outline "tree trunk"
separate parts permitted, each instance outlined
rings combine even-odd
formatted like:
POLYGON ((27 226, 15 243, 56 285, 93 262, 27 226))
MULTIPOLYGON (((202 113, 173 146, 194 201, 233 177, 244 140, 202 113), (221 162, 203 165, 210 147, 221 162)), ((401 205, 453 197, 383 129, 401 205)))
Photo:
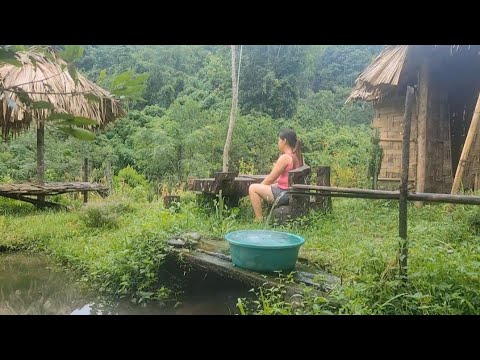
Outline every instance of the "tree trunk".
POLYGON ((236 45, 231 45, 232 63, 232 101, 230 117, 229 126, 226 140, 224 148, 223 159, 223 163, 222 172, 228 172, 229 160, 229 156, 232 140, 233 128, 234 130, 235 115, 237 104, 238 98, 236 68, 236 45))

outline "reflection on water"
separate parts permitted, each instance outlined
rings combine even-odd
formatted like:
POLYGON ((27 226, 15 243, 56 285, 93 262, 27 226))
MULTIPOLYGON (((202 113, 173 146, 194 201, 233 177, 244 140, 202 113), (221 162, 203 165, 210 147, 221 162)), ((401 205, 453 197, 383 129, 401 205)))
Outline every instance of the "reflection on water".
POLYGON ((239 289, 238 285, 223 281, 217 278, 200 274, 188 281, 186 297, 175 308, 168 308, 162 303, 139 305, 126 301, 111 305, 105 305, 93 297, 82 292, 77 284, 68 278, 62 273, 49 268, 46 256, 18 253, 0 253, 0 315, 42 315, 186 315, 227 315, 237 313, 236 304, 238 297, 244 297, 248 289, 243 288, 239 289))
POLYGON ((48 268, 46 257, 38 255, 34 256, 20 253, 11 253, 7 254, 0 254, 0 314, 69 314, 77 307, 81 304, 81 298, 79 294, 79 290, 72 284, 68 280, 63 274, 54 271, 48 268))

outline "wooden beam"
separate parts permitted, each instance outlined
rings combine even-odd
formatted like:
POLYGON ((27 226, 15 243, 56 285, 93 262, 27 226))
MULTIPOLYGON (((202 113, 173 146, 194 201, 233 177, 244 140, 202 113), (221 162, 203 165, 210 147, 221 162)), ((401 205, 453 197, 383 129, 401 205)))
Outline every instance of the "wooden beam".
POLYGON ((477 133, 480 116, 480 94, 478 95, 476 106, 473 115, 472 119, 462 151, 459 162, 457 167, 455 176, 451 191, 451 194, 457 194, 459 190, 461 182, 462 182, 466 164, 471 148, 473 142, 474 136, 477 133))
MULTIPOLYGON (((330 167, 328 166, 320 166, 317 170, 317 185, 320 186, 327 186, 329 187, 331 185, 330 180, 330 167)), ((332 210, 332 202, 331 197, 322 197, 318 200, 320 204, 320 209, 324 212, 331 212, 332 210)))
MULTIPOLYGON (((418 106, 418 111, 417 124, 418 128, 417 143, 417 163, 416 186, 416 192, 425 192, 426 185, 427 155, 427 137, 428 111, 428 102, 430 79, 429 72, 429 68, 427 60, 424 60, 420 69, 418 82, 419 87, 418 106)), ((422 205, 420 203, 416 205, 422 205)))

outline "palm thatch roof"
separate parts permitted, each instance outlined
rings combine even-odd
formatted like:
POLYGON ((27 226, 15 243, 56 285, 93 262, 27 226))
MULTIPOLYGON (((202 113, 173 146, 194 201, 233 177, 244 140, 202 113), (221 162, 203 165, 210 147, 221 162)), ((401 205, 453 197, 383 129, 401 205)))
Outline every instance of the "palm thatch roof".
POLYGON ((385 48, 357 78, 355 87, 346 102, 357 100, 362 100, 371 101, 378 100, 384 96, 392 86, 398 86, 409 48, 409 45, 392 45, 385 48))
POLYGON ((22 94, 22 90, 28 94, 28 98, 33 102, 45 101, 53 104, 55 113, 68 113, 76 116, 89 118, 95 120, 98 124, 95 128, 102 127, 116 118, 125 115, 125 111, 120 107, 119 102, 112 97, 110 93, 101 88, 78 73, 76 82, 68 70, 66 62, 53 52, 49 55, 37 50, 33 49, 29 51, 17 52, 17 58, 23 66, 17 66, 6 63, 0 63, 0 106, 0 123, 1 135, 5 140, 11 132, 15 135, 29 128, 32 122, 42 121, 48 118, 53 110, 49 109, 29 107, 25 102, 25 98, 22 94))
POLYGON ((389 45, 382 51, 358 77, 355 82, 355 86, 346 102, 361 100, 377 102, 381 100, 394 92, 404 92, 404 87, 410 82, 416 82, 416 70, 419 68, 422 58, 435 55, 450 56, 457 54, 465 54, 476 55, 480 54, 480 47, 477 45, 389 45))

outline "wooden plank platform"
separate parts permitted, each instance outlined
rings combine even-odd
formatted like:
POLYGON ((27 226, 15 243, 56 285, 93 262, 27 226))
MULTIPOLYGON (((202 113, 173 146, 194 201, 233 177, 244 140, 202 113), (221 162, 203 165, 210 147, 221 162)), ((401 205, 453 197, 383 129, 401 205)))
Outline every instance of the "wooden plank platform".
POLYGON ((11 184, 0 184, 0 196, 7 195, 55 195, 63 193, 85 191, 92 191, 103 192, 108 191, 108 187, 103 186, 97 183, 83 182, 53 182, 40 185, 31 183, 11 184))
MULTIPOLYGON (((223 277, 232 279, 253 286, 260 286, 267 284, 270 286, 278 286, 280 282, 279 273, 261 273, 237 267, 233 265, 229 252, 229 246, 226 241, 201 239, 193 248, 183 247, 172 249, 179 259, 200 270, 207 272, 213 272, 223 277)), ((335 276, 315 267, 305 259, 299 257, 293 275, 294 283, 287 286, 289 293, 298 293, 301 289, 301 285, 312 286, 320 293, 327 293, 340 284, 340 279, 335 276)))
POLYGON ((27 202, 39 207, 65 208, 65 206, 56 203, 45 201, 45 199, 33 198, 28 196, 38 196, 36 197, 51 195, 55 195, 72 192, 87 192, 96 191, 101 197, 106 197, 108 193, 108 187, 102 185, 97 183, 83 182, 52 182, 41 185, 32 183, 8 184, 0 184, 0 196, 16 200, 27 202))

